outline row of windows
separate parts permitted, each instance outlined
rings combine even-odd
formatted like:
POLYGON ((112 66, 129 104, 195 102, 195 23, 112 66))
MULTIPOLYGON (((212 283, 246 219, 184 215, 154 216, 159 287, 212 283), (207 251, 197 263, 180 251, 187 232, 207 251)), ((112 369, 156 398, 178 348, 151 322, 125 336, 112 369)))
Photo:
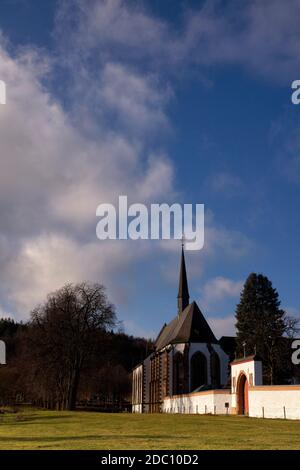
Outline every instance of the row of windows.
MULTIPOLYGON (((190 377, 191 382, 190 391, 194 391, 201 386, 208 384, 208 369, 206 356, 200 352, 196 352, 192 357, 190 363, 190 377)), ((188 392, 188 385, 186 384, 187 378, 186 368, 184 362, 184 357, 182 353, 177 352, 174 357, 174 387, 173 394, 180 394, 188 392)), ((210 357, 210 382, 214 389, 220 386, 220 362, 219 357, 214 351, 210 357)))

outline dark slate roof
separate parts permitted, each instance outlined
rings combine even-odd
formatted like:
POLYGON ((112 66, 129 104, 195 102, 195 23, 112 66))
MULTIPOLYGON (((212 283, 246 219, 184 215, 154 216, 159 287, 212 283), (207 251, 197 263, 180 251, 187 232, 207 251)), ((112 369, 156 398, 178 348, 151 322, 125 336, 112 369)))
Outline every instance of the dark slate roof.
POLYGON ((158 336, 155 342, 155 346, 156 350, 160 350, 169 344, 191 342, 212 343, 217 344, 218 342, 195 301, 188 306, 168 324, 163 327, 158 336))

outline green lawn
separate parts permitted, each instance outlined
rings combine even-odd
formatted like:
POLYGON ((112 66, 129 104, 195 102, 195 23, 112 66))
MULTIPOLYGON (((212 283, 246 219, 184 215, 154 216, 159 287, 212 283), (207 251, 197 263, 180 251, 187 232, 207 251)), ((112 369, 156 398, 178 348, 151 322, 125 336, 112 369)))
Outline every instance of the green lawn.
POLYGON ((158 449, 180 450, 189 449, 300 449, 300 421, 268 420, 231 416, 189 415, 174 415, 158 414, 148 415, 126 414, 109 414, 89 412, 62 412, 31 410, 26 409, 15 414, 9 413, 0 416, 0 449, 93 449, 97 450, 135 449, 158 449))

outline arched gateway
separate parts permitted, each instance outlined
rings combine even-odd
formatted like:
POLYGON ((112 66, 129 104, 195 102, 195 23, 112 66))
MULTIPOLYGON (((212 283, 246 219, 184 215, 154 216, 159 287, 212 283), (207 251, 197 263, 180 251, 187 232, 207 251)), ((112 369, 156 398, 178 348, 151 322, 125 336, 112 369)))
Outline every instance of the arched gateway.
POLYGON ((249 410, 248 389, 248 381, 246 375, 243 373, 241 373, 238 380, 237 387, 238 410, 238 415, 247 415, 249 414, 249 410))

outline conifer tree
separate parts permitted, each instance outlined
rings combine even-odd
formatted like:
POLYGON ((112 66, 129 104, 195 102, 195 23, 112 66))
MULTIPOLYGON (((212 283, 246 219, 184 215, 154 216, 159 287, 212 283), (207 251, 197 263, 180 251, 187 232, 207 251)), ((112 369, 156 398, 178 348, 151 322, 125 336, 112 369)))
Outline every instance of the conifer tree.
POLYGON ((268 278, 261 274, 251 273, 246 280, 239 302, 236 309, 237 351, 238 356, 247 355, 257 353, 263 359, 263 370, 265 383, 276 384, 280 380, 279 376, 279 372, 282 367, 283 359, 286 354, 283 337, 287 330, 288 325, 285 311, 280 308, 280 302, 278 293, 268 278))

